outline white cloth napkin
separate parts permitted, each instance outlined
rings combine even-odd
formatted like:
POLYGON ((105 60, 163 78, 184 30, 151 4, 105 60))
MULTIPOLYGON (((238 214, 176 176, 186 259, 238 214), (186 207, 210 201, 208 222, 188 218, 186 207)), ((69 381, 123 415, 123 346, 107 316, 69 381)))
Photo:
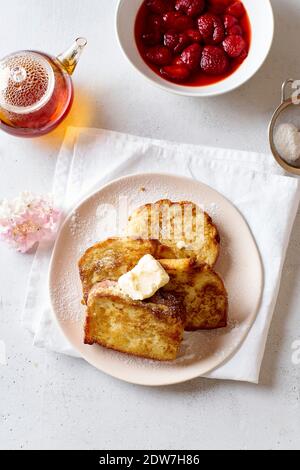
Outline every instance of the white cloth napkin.
MULTIPOLYGON (((300 195, 298 179, 284 176, 270 155, 174 143, 132 136, 104 130, 69 128, 58 159, 54 181, 54 192, 57 204, 67 213, 86 195, 110 181, 123 175, 150 172, 160 172, 177 174, 197 179, 209 185, 224 195, 239 209, 246 219, 256 239, 263 262, 265 274, 265 285, 261 306, 256 321, 247 338, 236 354, 226 363, 207 376, 211 378, 258 382, 260 370, 270 325, 279 290, 281 275, 290 236, 299 203, 300 195)), ((78 356, 57 328, 50 305, 48 290, 48 269, 53 246, 40 245, 36 255, 29 282, 27 298, 23 318, 23 325, 34 335, 34 344, 58 352, 78 356)))

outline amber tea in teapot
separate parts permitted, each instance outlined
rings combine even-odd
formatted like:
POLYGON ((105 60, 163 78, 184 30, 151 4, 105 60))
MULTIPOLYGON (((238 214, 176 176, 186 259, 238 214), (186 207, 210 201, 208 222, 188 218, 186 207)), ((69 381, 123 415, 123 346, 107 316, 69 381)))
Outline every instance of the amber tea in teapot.
POLYGON ((0 129, 17 136, 32 137, 40 136, 48 133, 58 126, 67 116, 73 103, 74 91, 71 76, 75 69, 82 51, 87 43, 85 39, 81 38, 76 40, 70 49, 56 58, 44 53, 32 51, 23 51, 12 54, 0 61, 0 129))

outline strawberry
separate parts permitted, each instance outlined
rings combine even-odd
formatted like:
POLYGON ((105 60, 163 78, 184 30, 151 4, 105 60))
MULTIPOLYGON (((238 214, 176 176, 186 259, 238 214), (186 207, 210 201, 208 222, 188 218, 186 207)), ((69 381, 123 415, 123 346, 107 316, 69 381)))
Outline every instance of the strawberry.
POLYGON ((183 65, 183 63, 181 57, 179 56, 180 57, 175 57, 172 62, 173 65, 183 65))
POLYGON ((153 64, 161 66, 170 64, 172 61, 172 55, 170 51, 167 47, 161 46, 154 46, 156 47, 149 48, 146 53, 146 58, 153 64))
POLYGON ((247 46, 246 43, 243 38, 239 35, 229 35, 223 42, 223 47, 225 51, 231 58, 235 58, 239 57, 242 53, 242 52, 247 50, 247 46))
POLYGON ((221 14, 225 13, 226 9, 228 6, 230 2, 230 0, 209 0, 209 5, 208 3, 209 11, 212 13, 217 14, 221 14))
POLYGON ((189 69, 193 71, 200 67, 200 64, 202 52, 202 48, 199 44, 195 43, 188 47, 182 52, 181 57, 182 62, 187 65, 189 69))
POLYGON ((192 42, 197 43, 201 43, 202 41, 202 37, 199 30, 195 29, 187 29, 185 33, 189 38, 192 42))
POLYGON ((156 33, 145 33, 142 35, 142 39, 145 45, 150 46, 154 46, 159 44, 160 42, 160 34, 156 33))
POLYGON ((219 47, 215 46, 206 46, 203 50, 201 61, 201 67, 204 72, 211 75, 219 75, 225 73, 229 66, 229 62, 224 50, 219 47))
POLYGON ((162 15, 169 11, 173 9, 173 5, 171 0, 146 0, 146 5, 153 13, 157 14, 162 15))
POLYGON ((161 33, 162 33, 163 29, 163 25, 162 18, 158 15, 150 15, 147 20, 147 31, 153 32, 158 31, 161 33))
POLYGON ((180 53, 182 52, 185 47, 189 45, 191 41, 190 40, 188 36, 184 33, 178 33, 175 31, 168 31, 164 36, 164 42, 165 46, 172 50, 175 54, 180 53))
POLYGON ((174 49, 174 53, 178 54, 182 52, 184 48, 188 46, 191 42, 190 38, 185 34, 187 33, 180 33, 178 39, 178 43, 176 47, 174 49))
POLYGON ((190 70, 187 66, 183 64, 178 64, 180 65, 173 65, 167 66, 162 68, 161 71, 162 76, 163 76, 170 80, 177 81, 183 81, 188 79, 190 75, 190 70))
POLYGON ((175 5, 175 9, 182 12, 191 17, 193 17, 201 14, 203 11, 205 7, 205 0, 177 0, 175 5))
POLYGON ((227 8, 227 13, 231 15, 237 17, 235 18, 240 18, 246 13, 244 5, 239 1, 237 1, 233 3, 227 8))
POLYGON ((244 49, 241 53, 239 57, 240 60, 245 60, 247 58, 248 54, 248 50, 246 49, 244 49))
POLYGON ((179 32, 183 32, 188 29, 193 28, 193 20, 190 18, 178 12, 169 12, 164 15, 163 19, 166 29, 171 29, 179 32))
POLYGON ((199 17, 198 22, 199 31, 203 38, 206 44, 218 44, 222 42, 225 36, 224 27, 220 18, 212 13, 207 13, 199 17))
POLYGON ((147 33, 145 33, 142 35, 142 39, 145 45, 150 46, 154 46, 159 44, 160 42, 160 34, 151 32, 147 33))
POLYGON ((148 18, 147 22, 146 29, 142 36, 143 41, 146 45, 153 46, 159 44, 161 39, 162 33, 162 21, 160 16, 156 15, 152 15, 148 18))
POLYGON ((238 24, 238 22, 237 18, 231 15, 228 14, 224 15, 223 20, 224 26, 227 31, 230 27, 231 28, 237 24, 238 24))
POLYGON ((179 35, 176 31, 171 31, 173 30, 166 32, 164 36, 164 45, 173 51, 175 47, 176 47, 178 43, 178 39, 179 35))
POLYGON ((233 27, 229 28, 228 33, 228 35, 238 35, 243 36, 243 31, 240 25, 236 24, 238 25, 234 25, 233 27))

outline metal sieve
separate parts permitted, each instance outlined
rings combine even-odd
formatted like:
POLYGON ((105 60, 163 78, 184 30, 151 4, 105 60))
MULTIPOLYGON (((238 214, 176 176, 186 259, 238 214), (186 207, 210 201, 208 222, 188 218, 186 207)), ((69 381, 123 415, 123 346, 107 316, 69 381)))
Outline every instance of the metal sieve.
MULTIPOLYGON (((292 99, 291 86, 296 81, 292 79, 287 79, 282 85, 281 99, 281 103, 274 113, 271 120, 269 127, 269 140, 272 153, 274 157, 277 162, 284 170, 288 172, 296 175, 300 175, 300 167, 294 166, 283 159, 276 147, 275 139, 275 135, 276 129, 282 118, 285 113, 288 116, 285 120, 291 122, 291 121, 295 122, 296 117, 300 124, 300 100, 296 101, 292 99), (297 113, 293 119, 292 113, 297 113)), ((298 123, 298 129, 300 126, 298 123)))

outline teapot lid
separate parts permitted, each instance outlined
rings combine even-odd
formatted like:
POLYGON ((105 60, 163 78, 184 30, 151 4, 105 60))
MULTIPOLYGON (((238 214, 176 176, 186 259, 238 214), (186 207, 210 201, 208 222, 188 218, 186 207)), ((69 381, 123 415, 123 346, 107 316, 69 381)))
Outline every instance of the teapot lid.
POLYGON ((49 100, 53 94, 55 83, 55 79, 54 72, 49 61, 42 55, 35 52, 23 51, 11 55, 0 61, 0 107, 11 113, 24 114, 32 113, 43 107, 49 100))

